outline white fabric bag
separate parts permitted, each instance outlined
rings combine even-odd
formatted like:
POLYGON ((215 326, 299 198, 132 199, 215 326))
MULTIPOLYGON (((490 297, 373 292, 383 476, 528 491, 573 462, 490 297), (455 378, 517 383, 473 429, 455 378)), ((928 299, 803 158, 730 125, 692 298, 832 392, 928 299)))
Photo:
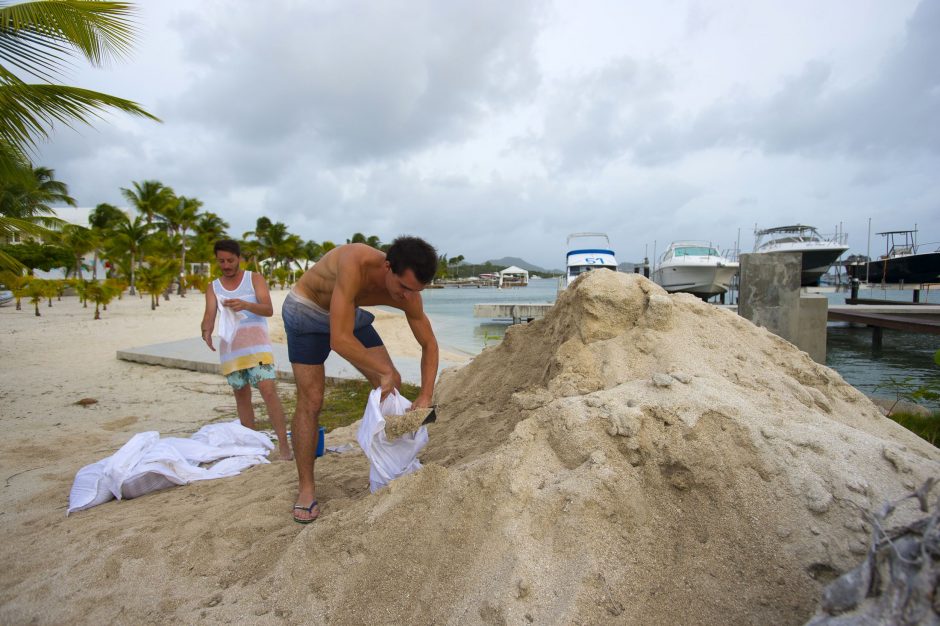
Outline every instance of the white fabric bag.
POLYGON ((218 331, 220 338, 228 343, 231 343, 236 333, 240 321, 247 318, 246 313, 239 311, 237 312, 223 305, 228 299, 218 299, 219 320, 218 331))
POLYGON ((411 402, 394 390, 381 402, 381 388, 376 388, 370 393, 362 420, 357 433, 357 440, 370 462, 370 489, 373 493, 396 478, 409 474, 421 468, 417 455, 428 442, 427 426, 421 426, 415 433, 408 433, 389 443, 385 434, 385 415, 403 415, 411 406, 411 402))
POLYGON ((70 493, 68 513, 87 509, 112 499, 133 498, 159 489, 191 482, 233 476, 250 466, 269 462, 265 456, 275 447, 265 435, 244 427, 237 421, 207 425, 187 439, 171 437, 161 439, 158 432, 152 431, 136 434, 112 456, 84 467, 78 471, 70 493), (202 467, 203 463, 214 463, 208 467, 202 467))

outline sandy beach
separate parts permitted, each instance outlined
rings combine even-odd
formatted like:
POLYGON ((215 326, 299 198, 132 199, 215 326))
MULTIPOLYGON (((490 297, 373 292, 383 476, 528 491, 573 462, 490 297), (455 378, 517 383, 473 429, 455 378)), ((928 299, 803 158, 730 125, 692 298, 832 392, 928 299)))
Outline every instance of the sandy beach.
MULTIPOLYGON (((179 541, 205 556, 192 555, 201 570, 223 576, 254 575, 246 569, 229 567, 251 551, 254 559, 283 550, 302 527, 290 521, 296 478, 293 462, 254 467, 236 478, 186 486, 134 501, 113 502, 66 519, 68 492, 78 469, 112 454, 137 432, 152 431, 184 438, 204 425, 236 412, 232 393, 222 376, 119 361, 114 354, 120 349, 198 336, 205 297, 193 291, 184 298, 173 296, 151 312, 148 298, 126 296, 111 303, 100 320, 93 320, 94 306, 84 308, 75 296, 40 304, 41 317, 35 317, 32 304, 25 300, 18 312, 12 302, 0 309, 0 423, 7 435, 0 444, 0 471, 4 480, 0 519, 5 539, 0 554, 0 623, 61 622, 65 617, 82 615, 89 622, 114 620, 130 597, 101 608, 99 614, 80 601, 87 579, 81 564, 104 557, 113 571, 96 573, 108 579, 127 576, 137 564, 146 568, 147 553, 169 547, 153 533, 176 534, 184 518, 220 536, 198 549, 184 531, 179 541), (231 554, 221 547, 232 543, 234 532, 246 545, 231 554), (188 511, 184 516, 166 515, 167 508, 185 504, 188 511), (129 542, 138 547, 132 560, 123 558, 129 542), (83 399, 95 399, 95 404, 76 404, 83 399)), ((392 356, 420 357, 420 349, 402 315, 371 308, 376 317, 375 325, 392 356)), ((343 484, 324 485, 323 499, 368 494, 368 464, 361 454, 343 484)), ((287 290, 271 291, 276 314, 268 323, 272 341, 285 342, 279 311, 287 290)), ((219 582, 207 580, 194 606, 211 601, 219 582)), ((332 433, 330 444, 353 443, 355 431, 332 433)), ((467 355, 441 348, 442 359, 465 362, 467 355)), ((147 621, 163 620, 156 604, 153 613, 133 613, 147 621)), ((291 383, 278 382, 281 397, 295 393, 291 383)), ((320 471, 332 461, 326 458, 317 465, 320 471)), ((192 592, 191 581, 181 586, 192 592)))
MULTIPOLYGON (((0 308, 2 470, 0 623, 449 623, 802 624, 814 613, 824 584, 856 565, 865 553, 870 530, 862 514, 940 474, 940 452, 888 419, 862 394, 792 345, 736 316, 687 296, 670 296, 643 277, 598 271, 566 290, 545 319, 511 328, 505 339, 460 368, 443 372, 435 396, 438 416, 421 459, 426 467, 370 495, 367 460, 358 449, 323 457, 316 464, 322 517, 307 527, 291 521, 296 472, 291 462, 256 466, 235 477, 176 487, 131 500, 114 501, 65 517, 67 498, 75 471, 114 452, 134 434, 148 429, 183 437, 235 408, 222 377, 117 361, 115 350, 196 335, 202 308, 201 295, 173 298, 151 313, 147 299, 116 301, 98 322, 72 298, 40 310, 0 308)), ((403 318, 382 314, 377 323, 393 355, 416 355, 403 318)), ((331 444, 355 441, 355 425, 332 432, 331 444)))

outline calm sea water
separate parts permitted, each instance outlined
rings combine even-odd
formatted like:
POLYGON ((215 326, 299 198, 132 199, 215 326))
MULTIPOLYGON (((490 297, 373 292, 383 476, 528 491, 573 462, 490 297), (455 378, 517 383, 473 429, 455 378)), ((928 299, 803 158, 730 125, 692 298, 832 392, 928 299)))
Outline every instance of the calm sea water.
MULTIPOLYGON (((889 330, 884 331, 882 348, 876 351, 872 348, 871 329, 830 322, 828 328, 827 365, 840 373, 846 381, 865 392, 885 397, 893 397, 893 391, 879 386, 888 384, 889 379, 909 378, 915 386, 939 379, 940 368, 933 363, 933 353, 940 348, 940 336, 889 330)), ((557 281, 553 279, 532 280, 528 287, 498 290, 493 288, 449 288, 423 291, 425 308, 432 321, 438 340, 443 346, 476 355, 487 345, 492 345, 501 339, 509 323, 473 318, 474 305, 480 303, 517 302, 535 303, 554 302, 557 294, 557 281)), ((859 297, 911 301, 912 291, 862 289, 859 297)), ((940 303, 940 290, 921 294, 921 302, 940 303)), ((831 304, 844 304, 846 293, 826 293, 831 304)))

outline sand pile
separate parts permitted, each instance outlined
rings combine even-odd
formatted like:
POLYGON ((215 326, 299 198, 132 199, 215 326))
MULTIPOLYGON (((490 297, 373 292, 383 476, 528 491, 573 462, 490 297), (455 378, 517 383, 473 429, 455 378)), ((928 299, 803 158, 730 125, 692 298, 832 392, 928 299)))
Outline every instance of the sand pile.
POLYGON ((872 508, 940 473, 940 453, 882 416, 863 395, 789 344, 729 312, 682 295, 670 296, 648 280, 633 275, 594 272, 566 292, 544 320, 511 329, 505 340, 441 382, 436 397, 439 418, 422 459, 427 467, 374 496, 359 499, 300 533, 269 579, 276 605, 339 622, 453 623, 598 622, 614 619, 630 623, 801 623, 813 614, 822 585, 860 561, 868 536, 857 507, 872 508))
MULTIPOLYGON (((322 518, 306 527, 289 520, 297 479, 292 463, 265 464, 228 479, 181 487, 64 517, 68 489, 77 468, 114 452, 130 433, 110 430, 206 419, 215 400, 194 401, 193 382, 180 388, 167 384, 167 372, 95 357, 102 380, 159 381, 137 400, 136 388, 90 394, 102 401, 90 408, 51 408, 28 418, 48 426, 33 440, 16 439, 3 461, 10 461, 2 526, 11 538, 0 552, 0 616, 4 623, 408 623, 466 623, 797 624, 812 617, 823 585, 861 561, 869 536, 858 511, 901 496, 940 471, 939 452, 887 419, 861 394, 796 348, 733 314, 686 296, 671 296, 638 275, 591 272, 566 291, 545 320, 512 328, 504 342, 442 378, 435 396, 438 417, 421 458, 425 468, 370 496, 367 459, 358 450, 325 456, 316 463, 322 518), (129 427, 127 411, 152 411, 154 415, 129 427), (12 498, 16 486, 29 485, 30 494, 12 498), (119 404, 118 395, 129 395, 136 405, 119 404)), ((330 432, 328 446, 355 441, 355 426, 330 432)), ((186 373, 219 388, 220 398, 231 399, 220 377, 186 373)))

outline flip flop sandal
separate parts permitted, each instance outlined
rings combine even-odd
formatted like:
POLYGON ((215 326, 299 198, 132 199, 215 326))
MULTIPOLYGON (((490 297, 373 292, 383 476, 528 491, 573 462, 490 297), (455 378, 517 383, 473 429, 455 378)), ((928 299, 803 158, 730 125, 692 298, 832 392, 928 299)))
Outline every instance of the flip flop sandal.
POLYGON ((307 508, 299 505, 294 505, 293 510, 295 511, 299 510, 304 511, 312 515, 313 508, 318 508, 317 514, 308 519, 302 519, 297 517, 295 513, 293 516, 294 521, 301 524, 307 524, 313 522, 319 517, 320 513, 318 506, 318 502, 315 498, 307 508))

